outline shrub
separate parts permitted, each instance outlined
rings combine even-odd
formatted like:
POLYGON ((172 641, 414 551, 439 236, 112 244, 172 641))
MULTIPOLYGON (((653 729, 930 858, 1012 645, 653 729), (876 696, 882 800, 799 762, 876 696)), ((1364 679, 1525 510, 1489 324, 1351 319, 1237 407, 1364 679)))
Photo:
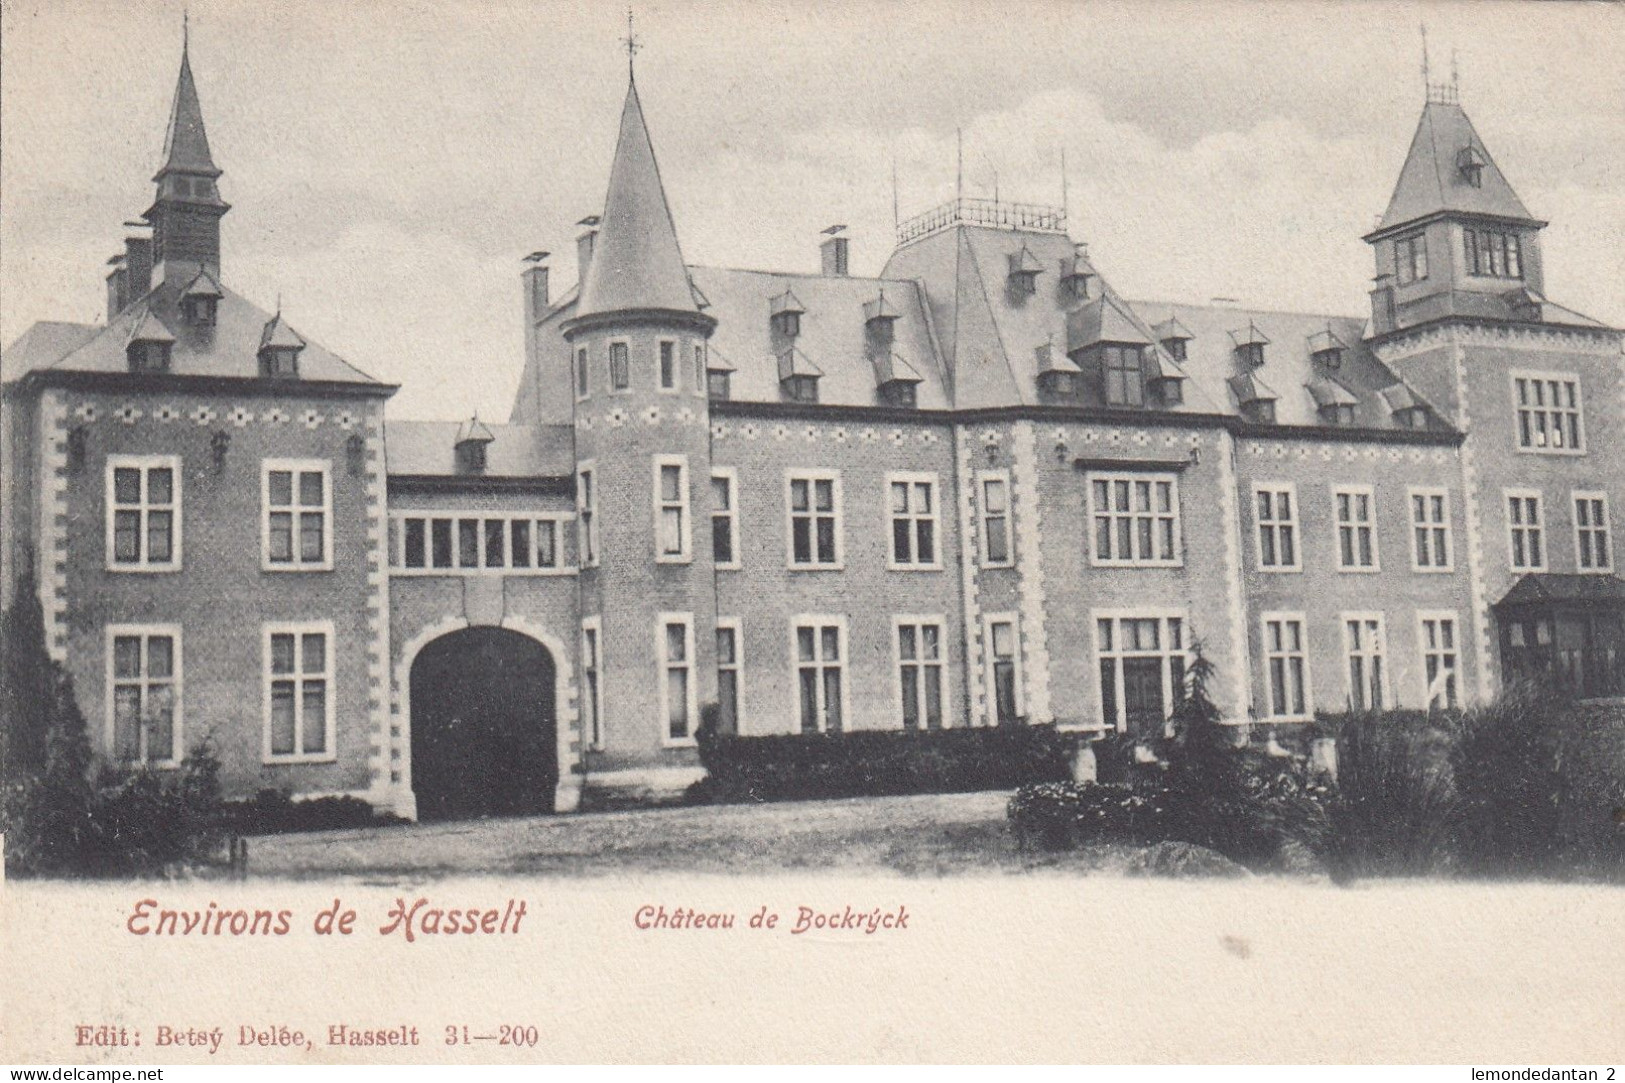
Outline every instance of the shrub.
POLYGON ((710 715, 697 733, 700 758, 708 778, 693 790, 690 799, 712 801, 756 801, 849 796, 955 792, 1012 788, 1026 783, 1069 779, 1077 739, 1050 726, 1014 726, 916 731, 864 731, 748 737, 719 733, 710 715))
POLYGON ((1524 684, 1508 690, 1495 703, 1457 717, 1450 760, 1458 797, 1456 817, 1460 858, 1468 870, 1482 874, 1553 871, 1561 850, 1559 826, 1567 787, 1561 767, 1561 747, 1577 720, 1572 701, 1553 688, 1524 684))
POLYGON ((1343 880, 1372 875, 1419 875, 1445 871, 1453 865, 1453 832, 1457 803, 1451 764, 1452 733, 1447 722, 1421 711, 1397 711, 1358 713, 1324 723, 1338 732, 1338 780, 1329 805, 1325 854, 1333 875, 1343 880))
POLYGON ((222 812, 230 833, 241 835, 262 835, 373 826, 403 821, 392 814, 379 812, 363 799, 346 796, 330 796, 295 802, 288 792, 274 789, 262 789, 253 798, 226 803, 222 812))
POLYGON ((1060 782, 1023 786, 1010 799, 1006 812, 1017 840, 1023 848, 1033 843, 1048 849, 1067 849, 1098 843, 1144 843, 1162 838, 1166 829, 1166 807, 1163 794, 1112 784, 1060 782))
POLYGON ((1558 828, 1565 859, 1577 870, 1587 870, 1617 879, 1625 878, 1625 767, 1625 708, 1617 704, 1585 704, 1574 707, 1559 753, 1564 785, 1558 828))

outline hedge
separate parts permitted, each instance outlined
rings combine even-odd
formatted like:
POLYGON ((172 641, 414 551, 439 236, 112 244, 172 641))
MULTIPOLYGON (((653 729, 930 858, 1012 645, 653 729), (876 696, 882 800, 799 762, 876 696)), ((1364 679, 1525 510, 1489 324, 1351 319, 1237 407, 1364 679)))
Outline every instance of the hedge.
POLYGON ((699 755, 708 775, 690 791, 691 800, 702 802, 755 801, 1010 789, 1024 784, 1068 780, 1079 736, 1059 732, 1052 724, 909 731, 888 730, 766 736, 723 735, 707 724, 698 732, 699 755))

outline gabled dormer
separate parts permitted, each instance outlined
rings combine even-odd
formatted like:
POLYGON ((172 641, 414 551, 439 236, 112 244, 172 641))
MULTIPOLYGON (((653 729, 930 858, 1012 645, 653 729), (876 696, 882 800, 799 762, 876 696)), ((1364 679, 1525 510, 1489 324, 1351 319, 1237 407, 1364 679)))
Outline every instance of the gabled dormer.
POLYGON ((305 340, 287 324, 279 311, 263 328, 258 352, 259 374, 263 378, 296 379, 299 375, 299 355, 306 345, 305 340))
POLYGON ((1388 408, 1395 427, 1416 430, 1425 430, 1433 427, 1433 413, 1429 405, 1404 383, 1396 383, 1380 389, 1379 394, 1388 408))
POLYGON ((712 401, 729 401, 731 397, 731 381, 736 368, 714 345, 707 348, 705 357, 707 388, 707 396, 712 401))
POLYGON ((183 320, 191 327, 212 327, 217 322, 218 304, 223 294, 220 286, 208 272, 201 269, 181 291, 179 307, 183 320))
POLYGON ((1305 386, 1315 403, 1318 417, 1324 425, 1347 427, 1354 424, 1358 397, 1338 381, 1328 376, 1322 376, 1311 380, 1305 386))
POLYGON ((1082 371, 1053 338, 1035 347, 1036 377, 1041 401, 1056 403, 1076 402, 1082 371))
POLYGON ((1013 299, 1019 300, 1036 294, 1038 275, 1043 271, 1043 265, 1024 242, 1020 250, 1008 256, 1008 267, 1006 283, 1007 294, 1013 299))
POLYGON ((1169 357, 1178 364, 1182 365, 1188 362, 1188 343, 1194 339, 1194 335, 1176 316, 1170 315, 1169 319, 1152 326, 1153 334, 1169 357))
POLYGON ((1270 344, 1270 340, 1254 321, 1249 320, 1247 326, 1230 332, 1234 354, 1238 368, 1243 374, 1264 366, 1266 359, 1266 347, 1270 344))
POLYGON ((1097 276, 1081 244, 1073 255, 1060 259, 1059 279, 1062 303, 1075 303, 1087 301, 1091 298, 1092 283, 1096 280, 1097 276))
POLYGON ((490 429, 476 415, 460 425, 454 443, 454 452, 457 471, 462 474, 475 475, 485 474, 487 467, 487 449, 495 438, 490 429))
POLYGON ((864 304, 863 311, 866 333, 871 341, 889 343, 893 341, 895 324, 900 315, 899 311, 886 297, 883 288, 875 299, 864 304))
POLYGON ((917 387, 923 380, 921 374, 900 354, 889 348, 873 356, 872 363, 875 373, 877 388, 882 399, 888 405, 905 408, 917 407, 917 387))
POLYGON ((1243 418, 1255 424, 1273 424, 1276 419, 1276 405, 1279 396, 1255 372, 1231 376, 1227 382, 1243 418))
POLYGON ((165 373, 170 371, 172 351, 176 338, 150 308, 145 308, 134 322, 126 341, 126 356, 129 371, 133 373, 165 373))
POLYGON ((801 334, 801 317, 806 313, 806 309, 791 289, 786 289, 783 293, 771 298, 769 304, 770 332, 776 340, 794 340, 801 334))
POLYGON ((823 375, 822 370, 798 348, 792 346, 779 353, 777 358, 781 389, 785 401, 801 403, 818 403, 818 383, 823 375))
POLYGON ((1309 336, 1307 344, 1311 360, 1318 369, 1335 372, 1341 368, 1348 348, 1346 343, 1328 326, 1326 330, 1317 332, 1309 336))

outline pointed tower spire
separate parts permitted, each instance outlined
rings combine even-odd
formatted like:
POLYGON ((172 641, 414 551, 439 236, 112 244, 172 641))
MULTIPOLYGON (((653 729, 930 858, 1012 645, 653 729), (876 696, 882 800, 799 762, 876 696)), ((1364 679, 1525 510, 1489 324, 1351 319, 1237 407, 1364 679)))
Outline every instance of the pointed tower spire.
POLYGON ((180 70, 166 134, 163 166, 153 180, 160 181, 169 173, 180 172, 204 175, 213 178, 221 175, 212 158, 205 130, 201 108, 189 59, 189 29, 183 24, 183 51, 180 70))
POLYGON ((155 202, 143 217, 153 226, 153 261, 159 283, 177 275, 180 281, 189 281, 204 271, 217 281, 220 271, 220 219, 230 208, 220 197, 216 181, 223 174, 212 158, 189 56, 189 20, 183 16, 183 47, 180 68, 165 136, 163 163, 153 179, 157 187, 155 202))
POLYGON ((576 318, 615 312, 654 310, 699 315, 635 85, 629 82, 600 230, 582 283, 576 318))

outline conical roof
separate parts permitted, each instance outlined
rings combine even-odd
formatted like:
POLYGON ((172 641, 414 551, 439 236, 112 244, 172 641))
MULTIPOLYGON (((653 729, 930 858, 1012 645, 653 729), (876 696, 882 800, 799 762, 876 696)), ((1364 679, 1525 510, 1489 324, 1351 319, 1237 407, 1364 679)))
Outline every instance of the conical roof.
POLYGON ((217 177, 222 173, 213 162, 204 126, 200 104, 187 52, 184 47, 180 71, 165 139, 164 164, 154 179, 160 179, 170 172, 183 172, 217 177))
POLYGON ((1463 109, 1456 103, 1429 101, 1425 106, 1389 204, 1377 228, 1376 233, 1441 213, 1460 213, 1492 216, 1537 223, 1493 160, 1463 109), (1479 185, 1473 186, 1461 165, 1469 160, 1478 167, 1479 185))
POLYGON ((683 259, 634 81, 628 87, 599 235, 582 282, 576 317, 651 308, 692 314, 699 311, 683 259))

